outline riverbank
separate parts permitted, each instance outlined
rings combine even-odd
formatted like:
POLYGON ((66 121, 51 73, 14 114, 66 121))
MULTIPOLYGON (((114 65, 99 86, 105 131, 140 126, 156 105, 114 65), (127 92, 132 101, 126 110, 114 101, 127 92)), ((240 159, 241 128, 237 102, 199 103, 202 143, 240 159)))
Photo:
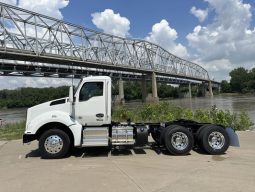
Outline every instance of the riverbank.
POLYGON ((214 95, 217 96, 229 96, 227 97, 232 96, 255 96, 255 93, 218 93, 214 95))

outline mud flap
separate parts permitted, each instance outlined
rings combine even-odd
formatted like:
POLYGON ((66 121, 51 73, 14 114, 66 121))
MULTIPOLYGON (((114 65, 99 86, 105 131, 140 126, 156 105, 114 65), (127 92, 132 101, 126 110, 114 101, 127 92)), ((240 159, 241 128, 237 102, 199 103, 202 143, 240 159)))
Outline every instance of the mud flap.
POLYGON ((239 139, 238 136, 232 128, 227 128, 225 129, 229 137, 230 141, 230 146, 239 147, 240 147, 239 139))

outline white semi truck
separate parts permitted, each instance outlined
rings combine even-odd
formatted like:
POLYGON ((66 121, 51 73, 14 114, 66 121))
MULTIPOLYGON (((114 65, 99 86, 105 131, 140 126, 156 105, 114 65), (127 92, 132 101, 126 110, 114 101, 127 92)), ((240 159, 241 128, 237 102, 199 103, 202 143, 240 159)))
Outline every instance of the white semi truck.
POLYGON ((31 107, 27 111, 26 129, 23 138, 23 143, 28 143, 34 140, 38 140, 40 153, 43 158, 62 158, 66 156, 69 150, 73 147, 90 147, 103 146, 112 148, 119 147, 131 147, 148 145, 148 138, 150 134, 158 146, 166 148, 171 154, 178 155, 183 155, 188 154, 193 147, 199 147, 210 154, 221 154, 225 152, 231 143, 236 143, 236 141, 230 141, 237 137, 233 131, 227 131, 225 127, 218 125, 208 124, 185 120, 178 120, 171 122, 147 123, 134 123, 128 122, 124 123, 116 122, 112 122, 111 117, 111 106, 112 102, 111 95, 111 79, 106 76, 84 77, 79 83, 74 94, 73 87, 70 87, 69 93, 69 97, 51 101, 31 107))

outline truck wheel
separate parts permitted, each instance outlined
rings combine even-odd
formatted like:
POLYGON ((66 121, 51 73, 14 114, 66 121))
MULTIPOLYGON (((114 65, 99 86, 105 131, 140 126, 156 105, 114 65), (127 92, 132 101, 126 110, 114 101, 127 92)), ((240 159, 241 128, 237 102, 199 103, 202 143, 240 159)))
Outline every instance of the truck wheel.
POLYGON ((189 153, 193 147, 194 140, 193 137, 192 133, 187 129, 184 127, 177 125, 172 125, 166 128, 168 129, 165 131, 164 136, 165 145, 169 152, 174 155, 185 155, 189 153))
POLYGON ((68 152, 70 148, 70 139, 68 135, 63 131, 59 129, 51 129, 42 134, 39 140, 39 148, 42 158, 50 159, 54 159, 63 158, 68 152))
POLYGON ((203 146, 202 139, 203 141, 203 130, 205 129, 209 129, 214 126, 216 125, 210 124, 206 124, 202 126, 201 126, 196 133, 195 142, 199 147, 201 150, 205 151, 204 147, 203 146))
POLYGON ((200 144, 205 151, 210 154, 215 155, 223 154, 228 148, 229 146, 229 138, 226 132, 222 127, 216 125, 212 125, 207 127, 206 127, 200 132, 199 136, 200 144))

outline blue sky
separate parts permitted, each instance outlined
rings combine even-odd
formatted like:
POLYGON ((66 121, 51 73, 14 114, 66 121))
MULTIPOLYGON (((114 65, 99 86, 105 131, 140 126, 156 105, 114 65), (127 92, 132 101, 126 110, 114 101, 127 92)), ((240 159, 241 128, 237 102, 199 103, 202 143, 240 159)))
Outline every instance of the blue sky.
MULTIPOLYGON (((218 81, 225 79, 230 80, 229 72, 235 68, 240 67, 251 69, 255 67, 255 51, 254 47, 255 43, 255 0, 148 0, 68 0, 0 0, 0 2, 4 2, 60 19, 62 19, 89 28, 120 36, 144 39, 157 44, 161 46, 170 52, 178 56, 199 64, 208 71, 211 78, 218 81)), ((0 77, 0 88, 13 88, 25 86, 58 86, 66 82, 58 80, 53 81, 46 78, 40 79, 34 79, 28 78, 23 81, 13 78, 0 77)))
POLYGON ((61 11, 63 12, 64 19, 90 28, 98 30, 92 22, 91 14, 95 12, 101 12, 107 9, 111 9, 115 12, 120 14, 120 15, 129 19, 131 23, 130 34, 135 38, 143 38, 148 35, 151 30, 152 26, 156 23, 161 21, 162 19, 166 19, 170 24, 174 28, 178 30, 179 41, 182 43, 187 43, 185 36, 191 31, 198 22, 196 18, 189 13, 192 6, 196 6, 200 8, 205 8, 207 3, 202 1, 194 0, 180 0, 176 1, 158 0, 157 1, 153 0, 130 0, 126 1, 122 0, 90 0, 86 1, 79 1, 79 3, 76 1, 70 1, 69 5, 61 11))
MULTIPOLYGON (((80 1, 74 0, 70 1, 69 5, 61 11, 63 15, 65 20, 90 28, 98 30, 92 22, 91 14, 95 12, 101 12, 107 9, 112 9, 116 13, 120 13, 120 15, 129 19, 131 23, 130 34, 135 38, 143 38, 148 35, 151 30, 152 26, 156 23, 161 21, 162 19, 166 19, 170 23, 171 27, 175 28, 178 33, 178 42, 187 45, 188 43, 186 37, 187 34, 192 31, 195 26, 199 24, 199 20, 190 13, 190 9, 194 6, 201 9, 205 9, 208 7, 208 3, 201 0, 125 0, 92 0, 80 1)), ((252 5, 254 13, 255 7, 255 0, 245 0, 244 2, 252 5)), ((203 23, 206 24, 210 23, 213 19, 214 13, 212 12, 208 19, 203 23)))

